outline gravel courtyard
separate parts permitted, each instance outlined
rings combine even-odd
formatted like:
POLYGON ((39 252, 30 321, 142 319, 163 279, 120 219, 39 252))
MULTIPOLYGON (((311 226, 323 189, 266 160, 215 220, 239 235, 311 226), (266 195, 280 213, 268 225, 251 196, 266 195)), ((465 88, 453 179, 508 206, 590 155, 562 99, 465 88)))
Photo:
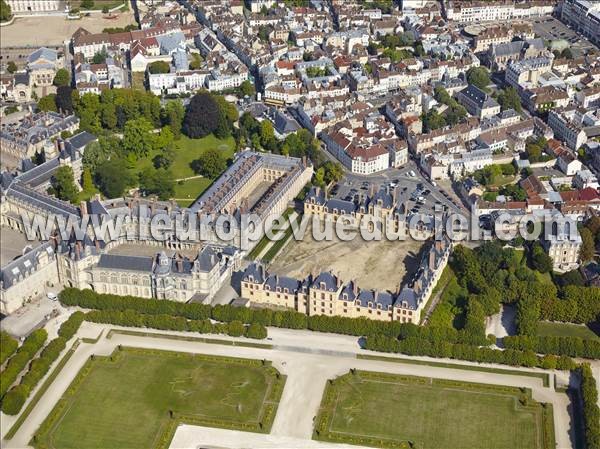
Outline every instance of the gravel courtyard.
POLYGON ((359 236, 351 241, 344 241, 337 239, 330 241, 317 241, 313 238, 310 223, 302 241, 292 239, 282 250, 274 260, 269 269, 272 273, 293 277, 301 278, 313 273, 330 270, 339 275, 344 282, 355 279, 360 287, 395 291, 400 283, 406 283, 417 269, 421 258, 420 251, 425 242, 416 241, 409 239, 405 241, 365 241, 359 236))

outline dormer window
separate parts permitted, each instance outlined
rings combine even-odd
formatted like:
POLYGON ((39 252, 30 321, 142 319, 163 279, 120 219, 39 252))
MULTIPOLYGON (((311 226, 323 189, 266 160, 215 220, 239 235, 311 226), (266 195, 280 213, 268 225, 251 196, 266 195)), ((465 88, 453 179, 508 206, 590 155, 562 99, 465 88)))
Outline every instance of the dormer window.
POLYGON ((289 289, 287 288, 285 288, 283 289, 284 293, 289 293, 289 289))
POLYGON ((269 285, 265 285, 265 290, 270 290, 270 286, 269 285))
POLYGON ((343 293, 342 297, 343 297, 344 300, 348 300, 348 295, 347 293, 343 293))
POLYGON ((326 289, 326 285, 325 282, 321 282, 320 284, 320 288, 321 290, 325 290, 326 289))

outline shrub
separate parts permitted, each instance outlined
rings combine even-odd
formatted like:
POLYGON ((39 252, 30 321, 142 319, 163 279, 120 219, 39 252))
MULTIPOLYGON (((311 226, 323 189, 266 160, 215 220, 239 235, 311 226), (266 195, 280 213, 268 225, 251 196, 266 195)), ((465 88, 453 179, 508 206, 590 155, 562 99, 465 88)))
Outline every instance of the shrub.
POLYGON ((18 343, 16 339, 13 339, 6 331, 0 331, 0 365, 2 365, 10 356, 14 354, 18 347, 18 343))
POLYGON ((245 330, 244 324, 240 321, 233 321, 228 324, 227 331, 228 336, 238 337, 242 336, 244 334, 245 330))
POLYGON ((8 362, 6 367, 0 376, 0 397, 4 396, 10 386, 14 383, 18 376, 36 354, 43 346, 47 338, 47 332, 43 329, 38 329, 29 335, 13 357, 8 362))
POLYGON ((265 339, 267 336, 267 330, 265 326, 261 324, 257 323, 252 323, 247 327, 245 335, 246 337, 256 339, 265 339))
POLYGON ((2 410, 5 414, 10 415, 14 415, 18 414, 26 400, 29 394, 29 389, 22 385, 18 385, 11 389, 4 397, 2 401, 2 410))
POLYGON ((587 449, 600 449, 600 409, 598 405, 598 394, 596 382, 589 364, 583 364, 580 369, 581 379, 581 393, 583 404, 583 413, 585 428, 585 437, 587 449))

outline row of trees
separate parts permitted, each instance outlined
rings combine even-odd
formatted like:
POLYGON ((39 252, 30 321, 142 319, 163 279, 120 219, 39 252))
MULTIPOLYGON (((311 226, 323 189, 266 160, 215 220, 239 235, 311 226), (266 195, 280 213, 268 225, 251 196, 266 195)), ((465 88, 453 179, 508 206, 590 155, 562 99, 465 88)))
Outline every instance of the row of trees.
POLYGON ((84 318, 83 312, 74 312, 60 327, 58 333, 58 337, 49 342, 41 352, 39 356, 31 362, 28 372, 22 377, 19 384, 9 390, 2 400, 2 411, 9 415, 15 415, 19 413, 29 395, 49 370, 51 366, 58 358, 61 353, 65 348, 68 341, 72 338, 79 328, 84 318))
POLYGON ((567 322, 582 324, 591 323, 600 319, 600 287, 589 287, 573 285, 568 285, 560 290, 560 295, 550 295, 542 299, 540 306, 540 318, 544 320, 567 322))
POLYGON ((514 366, 537 367, 548 369, 572 370, 576 367, 575 361, 566 356, 548 355, 541 357, 532 351, 520 351, 512 349, 501 351, 485 347, 480 347, 467 344, 460 344, 448 342, 443 340, 434 342, 424 339, 413 337, 400 340, 382 335, 366 337, 365 349, 383 352, 401 353, 414 356, 426 356, 440 358, 450 358, 475 362, 504 364, 514 366))
POLYGON ((532 350, 537 353, 546 354, 566 355, 572 357, 580 357, 592 359, 596 359, 600 358, 600 342, 596 340, 584 339, 577 337, 541 336, 518 335, 504 338, 504 344, 506 348, 522 350, 532 350))
POLYGON ((581 378, 581 393, 583 405, 583 413, 585 429, 585 445, 587 449, 600 449, 600 409, 598 405, 598 394, 597 385, 591 368, 589 364, 582 364, 579 371, 581 378))
POLYGON ((47 332, 42 328, 31 333, 17 350, 15 354, 9 359, 5 368, 0 375, 0 397, 2 399, 12 384, 14 383, 18 376, 37 353, 45 344, 47 337, 47 332))
POLYGON ((204 334, 226 334, 230 336, 237 337, 245 336, 249 338, 258 339, 264 339, 267 335, 267 330, 265 326, 259 323, 253 323, 247 326, 240 321, 236 320, 225 323, 213 323, 210 319, 196 320, 190 320, 182 316, 175 316, 164 314, 145 314, 132 310, 126 310, 122 311, 114 310, 94 310, 85 314, 85 319, 92 322, 119 325, 131 327, 141 327, 164 330, 179 331, 198 332, 204 334))
POLYGON ((7 359, 14 354, 18 347, 18 343, 16 339, 12 338, 8 333, 4 331, 0 331, 0 365, 4 364, 7 359))
POLYGON ((267 309, 251 309, 225 305, 210 306, 202 304, 192 303, 187 304, 168 301, 151 301, 141 298, 97 293, 90 290, 80 290, 72 288, 66 288, 59 295, 60 302, 67 306, 76 306, 88 309, 115 311, 122 311, 130 310, 149 315, 166 315, 183 317, 189 320, 204 320, 211 319, 226 323, 233 321, 239 321, 245 324, 257 323, 267 326, 296 329, 307 329, 325 332, 333 332, 342 334, 360 336, 380 334, 397 337, 405 324, 398 322, 386 322, 366 319, 320 316, 309 316, 293 311, 275 311, 267 309))

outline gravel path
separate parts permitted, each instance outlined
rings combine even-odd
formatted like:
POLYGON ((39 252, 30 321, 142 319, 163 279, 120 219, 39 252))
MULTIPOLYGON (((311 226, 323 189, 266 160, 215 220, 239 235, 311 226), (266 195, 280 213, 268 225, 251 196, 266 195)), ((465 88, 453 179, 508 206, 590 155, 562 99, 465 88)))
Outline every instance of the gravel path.
MULTIPOLYGON (((553 388, 543 387, 541 379, 527 376, 508 375, 371 360, 355 359, 356 353, 370 353, 360 349, 355 337, 281 329, 269 329, 270 343, 274 345, 274 349, 265 349, 209 344, 161 338, 113 334, 111 339, 106 339, 107 329, 118 327, 83 323, 79 336, 96 336, 104 329, 103 337, 95 344, 82 343, 64 368, 61 374, 45 394, 13 439, 2 444, 4 448, 25 448, 34 432, 46 417, 91 354, 108 355, 120 344, 128 346, 271 360, 276 368, 288 376, 271 435, 253 434, 247 438, 239 433, 195 426, 181 426, 176 434, 172 449, 213 446, 236 448, 241 446, 234 441, 243 441, 245 447, 344 447, 339 445, 321 445, 311 441, 313 420, 316 414, 327 379, 343 374, 353 368, 402 374, 443 378, 492 384, 499 384, 532 388, 534 400, 553 403, 557 438, 557 449, 572 449, 569 433, 571 419, 568 412, 569 400, 565 394, 556 393, 553 388)), ((2 435, 8 430, 14 419, 2 416, 2 435)), ((214 336, 224 340, 233 340, 228 337, 214 336)))

